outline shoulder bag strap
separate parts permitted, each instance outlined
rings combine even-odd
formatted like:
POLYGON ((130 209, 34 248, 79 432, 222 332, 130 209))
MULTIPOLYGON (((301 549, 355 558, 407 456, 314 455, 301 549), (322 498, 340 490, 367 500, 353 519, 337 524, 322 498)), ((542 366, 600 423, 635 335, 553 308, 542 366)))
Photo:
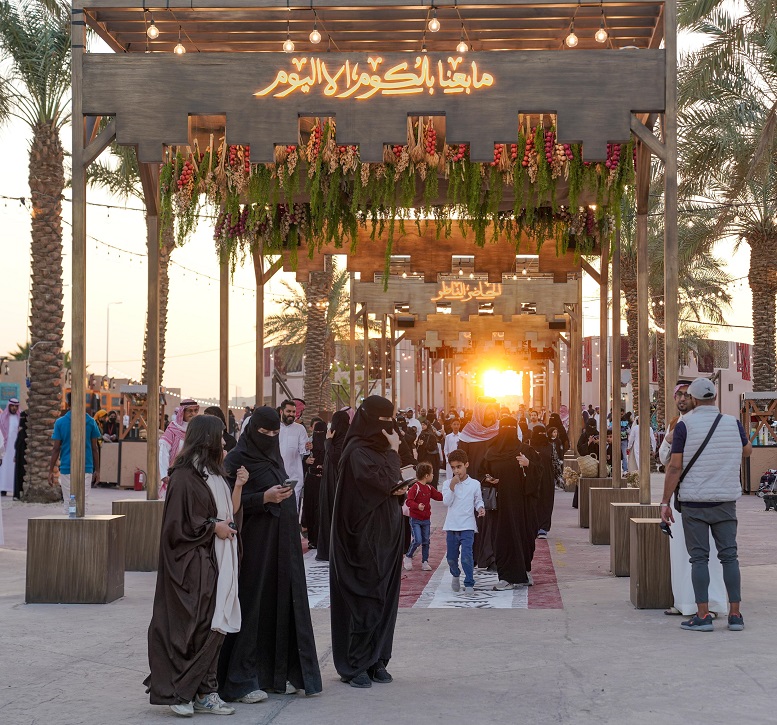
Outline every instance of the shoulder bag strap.
POLYGON ((702 452, 707 445, 713 434, 718 424, 722 418, 722 414, 719 413, 712 425, 706 437, 701 445, 683 471, 679 479, 678 486, 683 480, 702 452))

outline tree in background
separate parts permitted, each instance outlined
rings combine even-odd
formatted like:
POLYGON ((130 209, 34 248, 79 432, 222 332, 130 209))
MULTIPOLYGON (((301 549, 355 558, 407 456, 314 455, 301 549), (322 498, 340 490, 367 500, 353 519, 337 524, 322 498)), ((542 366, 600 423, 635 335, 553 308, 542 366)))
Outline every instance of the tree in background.
POLYGON ((7 116, 18 118, 29 126, 32 135, 29 152, 29 183, 32 208, 31 237, 32 290, 31 294, 28 414, 28 448, 24 494, 25 500, 39 502, 54 501, 60 493, 47 484, 51 433, 60 408, 61 379, 63 367, 63 293, 61 201, 65 184, 64 153, 60 135, 63 128, 70 120, 70 40, 69 7, 57 5, 49 8, 33 0, 14 1, 2 0, 0 4, 0 56, 7 65, 8 75, 0 87, 1 105, 7 116))

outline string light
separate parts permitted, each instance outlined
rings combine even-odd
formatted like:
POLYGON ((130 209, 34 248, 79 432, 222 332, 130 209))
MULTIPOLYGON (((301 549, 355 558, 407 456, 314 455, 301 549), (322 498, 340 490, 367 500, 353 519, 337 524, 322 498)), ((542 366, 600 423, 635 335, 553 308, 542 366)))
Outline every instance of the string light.
POLYGON ((437 8, 434 6, 432 6, 433 15, 432 16, 428 23, 428 28, 429 32, 435 33, 439 31, 441 26, 439 21, 437 17, 437 8))
POLYGON ((463 22, 461 25, 460 40, 455 50, 459 53, 465 53, 469 50, 469 46, 464 39, 464 27, 463 22))
POLYGON ((181 39, 181 27, 179 24, 179 33, 178 42, 174 49, 174 53, 178 55, 182 55, 186 53, 186 47, 182 44, 181 39))
POLYGON ((599 43, 605 43, 609 37, 607 31, 605 27, 605 18, 603 9, 603 5, 600 5, 601 13, 600 28, 596 32, 594 38, 599 43))
POLYGON ((146 30, 146 34, 149 39, 154 40, 158 38, 159 34, 159 30, 154 21, 153 16, 149 11, 149 17, 150 19, 149 24, 146 30))
POLYGON ((565 40, 565 43, 568 47, 573 48, 577 46, 579 42, 578 36, 574 33, 574 18, 570 25, 570 31, 565 40))
MULTIPOLYGON (((287 19, 287 37, 282 46, 283 52, 290 53, 294 52, 295 48, 294 44, 290 37, 290 20, 287 19)), ((291 10, 289 0, 287 0, 287 10, 290 14, 291 10)))
MULTIPOLYGON (((317 28, 317 15, 314 10, 314 25, 313 29, 309 35, 309 39, 312 44, 319 44, 322 38, 321 34, 317 28)), ((312 6, 312 0, 311 1, 312 6)))

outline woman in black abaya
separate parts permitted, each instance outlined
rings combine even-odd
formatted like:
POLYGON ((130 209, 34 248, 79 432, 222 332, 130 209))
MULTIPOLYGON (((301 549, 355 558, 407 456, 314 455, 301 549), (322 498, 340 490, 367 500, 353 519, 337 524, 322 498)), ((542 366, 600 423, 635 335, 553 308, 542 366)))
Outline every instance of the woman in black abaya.
POLYGON ((333 514, 330 555, 330 584, 332 651, 334 664, 342 680, 358 688, 372 687, 372 682, 385 683, 393 681, 385 668, 391 657, 400 591, 403 521, 401 503, 406 487, 401 487, 399 440, 391 402, 379 396, 368 396, 358 410, 349 429, 341 459, 333 514))
POLYGON ((500 590, 512 589, 532 583, 530 572, 535 548, 535 538, 537 530, 536 503, 536 487, 540 456, 529 446, 520 442, 517 437, 517 420, 509 416, 501 419, 499 432, 486 454, 484 470, 498 481, 498 501, 495 556, 499 582, 493 589, 500 590))
POLYGON ((316 561, 329 561, 332 510, 334 505, 338 467, 347 432, 350 425, 350 418, 347 411, 337 411, 332 418, 330 428, 325 441, 325 453, 323 471, 320 487, 319 504, 319 526, 316 557, 316 561))
POLYGON ((224 460, 226 471, 231 477, 243 465, 250 474, 241 494, 243 522, 237 521, 242 540, 243 552, 239 581, 239 596, 243 619, 240 632, 227 636, 219 660, 218 676, 221 697, 251 704, 266 699, 266 690, 291 694, 303 688, 307 695, 319 693, 322 687, 309 609, 305 574, 294 490, 281 485, 286 478, 278 442, 280 418, 276 410, 260 406, 254 412, 236 447, 224 460))
POLYGON ((305 494, 303 498, 301 521, 302 528, 307 529, 308 549, 316 549, 318 544, 319 530, 319 519, 320 487, 322 478, 325 453, 325 444, 327 432, 325 423, 320 419, 313 422, 312 447, 309 457, 304 461, 308 464, 304 482, 304 488, 305 494))
POLYGON ((547 435, 545 427, 541 424, 534 427, 531 437, 531 448, 539 454, 541 468, 538 472, 538 483, 537 538, 543 539, 547 538, 547 533, 551 527, 552 514, 554 506, 555 488, 553 477, 553 456, 552 447, 547 435))

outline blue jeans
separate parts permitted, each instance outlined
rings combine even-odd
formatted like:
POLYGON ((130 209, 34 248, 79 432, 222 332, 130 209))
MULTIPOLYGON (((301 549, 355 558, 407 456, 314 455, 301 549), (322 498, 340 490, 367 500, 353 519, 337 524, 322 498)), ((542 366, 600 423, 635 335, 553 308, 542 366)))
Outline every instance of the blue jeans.
POLYGON ((427 562, 429 556, 430 534, 430 520, 420 520, 410 517, 409 520, 412 533, 412 542, 406 554, 407 558, 412 558, 418 547, 422 546, 422 561, 427 562))
POLYGON ((623 474, 628 474, 628 457, 626 452, 628 445, 628 441, 621 440, 621 465, 623 474))
POLYGON ((474 530, 466 530, 464 531, 446 531, 447 547, 447 552, 446 556, 450 571, 453 577, 459 577, 461 573, 459 566, 459 551, 461 560, 461 567, 464 571, 464 586, 474 586, 474 558, 473 554, 474 530))

